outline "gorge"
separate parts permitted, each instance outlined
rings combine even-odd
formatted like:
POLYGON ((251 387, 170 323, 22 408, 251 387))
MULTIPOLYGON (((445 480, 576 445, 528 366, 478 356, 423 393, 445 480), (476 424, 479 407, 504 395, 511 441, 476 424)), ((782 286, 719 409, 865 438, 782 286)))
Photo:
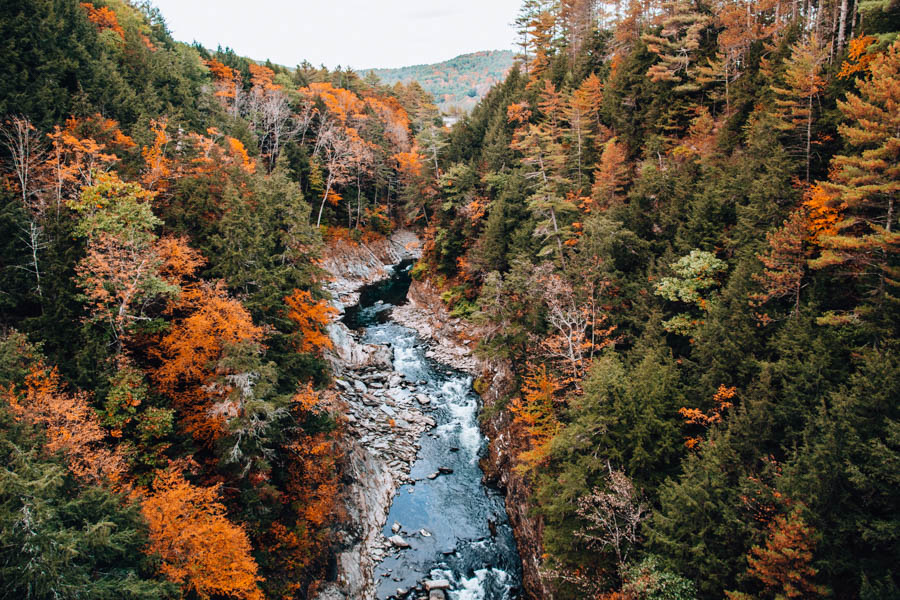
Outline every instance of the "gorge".
POLYGON ((339 555, 337 581, 319 598, 415 598, 422 594, 459 600, 507 600, 519 597, 521 565, 501 493, 486 483, 480 464, 487 448, 477 420, 480 400, 472 388, 473 377, 439 360, 472 370, 474 358, 463 352, 441 353, 439 343, 426 341, 413 329, 425 325, 406 304, 415 252, 411 233, 399 232, 386 244, 332 250, 343 257, 325 264, 338 269, 331 284, 338 297, 356 303, 346 307, 338 300, 344 316, 330 328, 337 350, 334 359, 336 382, 346 407, 350 445, 350 471, 344 497, 354 518, 344 530, 346 550, 339 555))

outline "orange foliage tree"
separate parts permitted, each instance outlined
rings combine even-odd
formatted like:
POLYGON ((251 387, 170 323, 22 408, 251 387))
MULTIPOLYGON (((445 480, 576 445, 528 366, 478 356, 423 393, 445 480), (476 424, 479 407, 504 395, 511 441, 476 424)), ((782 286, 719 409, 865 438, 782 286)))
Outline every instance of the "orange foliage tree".
POLYGON ((202 263, 202 258, 181 239, 169 238, 159 240, 153 230, 160 222, 153 214, 149 203, 154 195, 136 184, 122 182, 115 173, 99 174, 95 185, 84 189, 81 197, 67 204, 80 216, 76 232, 87 239, 87 254, 76 267, 80 286, 91 309, 91 319, 109 323, 120 343, 135 323, 151 320, 146 311, 154 301, 177 297, 183 279, 192 274, 202 263))
POLYGON ((603 146, 601 157, 594 174, 594 182, 592 190, 592 201, 602 208, 606 208, 616 205, 621 198, 627 180, 628 168, 626 161, 627 156, 624 146, 614 137, 607 141, 603 146))
POLYGON ((825 90, 825 80, 821 73, 827 57, 827 49, 813 33, 794 45, 791 56, 785 61, 784 87, 774 85, 770 88, 776 94, 775 103, 776 107, 775 114, 782 120, 782 128, 786 131, 801 133, 806 167, 806 180, 809 182, 815 99, 825 90))
MULTIPOLYGON (((803 282, 806 270, 807 251, 804 247, 810 225, 805 211, 799 210, 793 212, 780 229, 767 234, 768 249, 757 256, 764 266, 762 273, 754 275, 754 279, 763 286, 763 293, 750 294, 750 306, 757 308, 774 299, 787 297, 793 301, 793 309, 791 314, 794 318, 799 315, 800 305, 800 294, 804 286, 803 282)), ((769 324, 773 320, 767 313, 756 313, 756 318, 763 324, 769 324)))
POLYGON ((74 118, 67 119, 65 129, 55 125, 53 133, 47 134, 51 144, 46 161, 40 173, 44 192, 48 197, 47 203, 55 206, 58 213, 65 200, 70 199, 77 195, 83 186, 90 186, 94 184, 96 176, 108 170, 120 159, 108 151, 113 148, 124 150, 134 147, 134 142, 119 130, 115 121, 104 119, 98 115, 91 119, 81 120, 74 118), (99 140, 91 135, 98 135, 99 140))
MULTIPOLYGON (((273 524, 264 535, 262 542, 269 546, 283 599, 306 598, 302 584, 324 568, 329 544, 328 531, 325 526, 335 518, 337 508, 338 472, 336 465, 339 455, 335 435, 323 432, 307 435, 298 428, 295 432, 296 437, 284 447, 286 482, 282 498, 285 505, 291 506, 291 514, 273 524)), ((331 406, 326 392, 316 392, 310 384, 300 387, 292 400, 291 412, 299 423, 320 415, 331 406)))
MULTIPOLYGON (((710 413, 705 413, 697 408, 689 408, 683 407, 679 409, 679 413, 682 417, 687 425, 696 425, 706 428, 714 424, 721 422, 725 411, 733 407, 733 399, 737 396, 737 391, 735 387, 727 387, 724 385, 720 385, 713 398, 714 406, 710 413)), ((688 448, 694 448, 702 441, 702 437, 687 437, 685 444, 688 448)))
MULTIPOLYGON (((761 582, 772 597, 790 599, 811 599, 826 596, 826 589, 813 581, 817 571, 811 564, 815 547, 814 531, 805 523, 799 507, 795 507, 789 514, 776 516, 769 526, 765 547, 754 546, 748 555, 748 574, 761 582)), ((747 596, 739 593, 725 593, 732 600, 743 600, 747 596)))
POLYGON ((88 19, 98 27, 101 31, 110 30, 115 33, 124 41, 125 37, 125 33, 119 23, 115 12, 107 7, 95 7, 92 3, 82 2, 81 5, 87 13, 88 19))
POLYGON ((166 150, 171 139, 167 132, 168 122, 166 118, 152 120, 150 124, 154 137, 153 145, 142 147, 142 155, 146 165, 141 180, 144 186, 149 190, 159 192, 164 192, 168 189, 172 172, 172 168, 169 160, 166 156, 166 150))
POLYGON ((248 600, 262 600, 263 596, 258 586, 262 579, 257 573, 258 567, 251 554, 251 545, 243 528, 230 522, 227 517, 225 506, 219 501, 219 486, 204 488, 191 485, 180 473, 169 471, 158 473, 151 492, 143 500, 141 510, 148 523, 150 543, 147 551, 160 557, 162 574, 202 600, 224 597, 248 600))
MULTIPOLYGON (((831 199, 823 205, 840 212, 841 218, 834 224, 833 232, 817 237, 823 254, 809 263, 814 270, 836 268, 843 274, 849 274, 876 303, 893 302, 900 280, 896 258, 900 248, 900 233, 898 225, 897 191, 900 187, 900 145, 897 141, 900 125, 900 41, 894 41, 890 47, 875 57, 869 64, 870 76, 857 80, 858 93, 848 93, 845 100, 837 103, 845 121, 839 128, 850 152, 833 157, 828 181, 819 184, 831 199)), ((855 314, 877 316, 881 308, 860 308, 855 314)), ((835 322, 843 322, 842 316, 835 322)))
POLYGON ((11 387, 4 391, 4 396, 17 416, 44 428, 47 436, 46 448, 50 453, 60 452, 64 455, 69 469, 76 477, 95 483, 104 483, 117 487, 125 485, 126 459, 120 451, 111 449, 103 443, 107 436, 85 393, 70 393, 63 391, 57 368, 48 368, 40 363, 33 365, 21 391, 11 387))
POLYGON ((284 299, 288 309, 287 317, 297 325, 297 347, 300 352, 319 354, 325 349, 334 348, 331 339, 322 331, 339 312, 325 300, 312 301, 311 292, 295 289, 292 294, 284 299))
POLYGON ((243 100, 243 89, 240 74, 233 69, 214 59, 211 59, 205 62, 214 79, 215 95, 229 111, 232 116, 238 116, 243 100))
POLYGON ((524 427, 530 444, 530 449, 519 453, 518 458, 521 464, 516 467, 521 471, 530 471, 542 464, 549 454, 551 442, 561 427, 555 412, 555 394, 562 386, 547 370, 543 364, 539 368, 529 367, 529 375, 525 378, 521 397, 515 399, 511 402, 510 409, 514 416, 514 421, 524 427))
POLYGON ((223 357, 227 346, 248 345, 259 353, 262 349, 263 329, 253 324, 251 316, 239 301, 229 298, 223 284, 199 285, 186 288, 174 310, 185 315, 174 319, 168 332, 150 352, 160 363, 151 376, 160 390, 174 400, 175 406, 181 413, 181 427, 199 442, 208 445, 225 435, 227 419, 235 415, 241 408, 228 404, 229 388, 211 385, 218 375, 227 374, 217 367, 223 357))
POLYGON ((876 37, 865 35, 850 39, 847 60, 843 61, 840 73, 837 76, 841 78, 848 78, 858 73, 865 73, 869 71, 869 65, 876 56, 868 52, 869 47, 876 41, 876 37))
POLYGON ((821 236, 834 236, 837 232, 837 225, 841 218, 841 211, 846 207, 841 203, 835 201, 835 196, 831 194, 821 185, 815 185, 810 187, 804 195, 803 205, 808 215, 807 227, 810 239, 815 245, 821 245, 821 236))

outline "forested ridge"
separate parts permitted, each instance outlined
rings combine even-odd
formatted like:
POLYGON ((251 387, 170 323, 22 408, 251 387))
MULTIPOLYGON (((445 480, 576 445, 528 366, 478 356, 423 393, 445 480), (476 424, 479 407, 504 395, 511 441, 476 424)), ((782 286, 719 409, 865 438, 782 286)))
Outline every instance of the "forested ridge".
POLYGON ((541 571, 547 597, 626 599, 896 598, 900 456, 897 194, 900 184, 900 9, 894 1, 599 2, 526 0, 516 20, 522 47, 517 67, 460 123, 446 130, 431 99, 418 84, 386 86, 344 70, 281 67, 174 41, 152 5, 122 0, 10 0, 0 5, 0 154, 0 597, 11 598, 309 598, 331 573, 332 524, 346 518, 336 497, 341 475, 343 420, 332 390, 325 326, 333 317, 320 264, 324 246, 365 243, 404 225, 420 230, 426 253, 412 273, 438 287, 449 310, 480 334, 479 355, 512 365, 517 387, 496 410, 510 414, 519 446, 515 461, 542 544, 541 571))
POLYGON ((370 72, 387 84, 418 82, 424 90, 433 96, 437 107, 444 111, 472 109, 494 85, 502 81, 512 66, 514 55, 513 51, 485 51, 462 55, 440 63, 424 65, 417 65, 391 69, 362 69, 367 77, 370 72))

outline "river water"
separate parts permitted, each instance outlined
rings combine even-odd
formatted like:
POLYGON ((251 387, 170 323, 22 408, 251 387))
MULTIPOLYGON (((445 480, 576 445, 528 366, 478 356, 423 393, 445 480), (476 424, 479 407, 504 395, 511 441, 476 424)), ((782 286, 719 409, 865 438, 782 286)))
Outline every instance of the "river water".
POLYGON ((410 282, 410 262, 396 266, 393 278, 362 289, 360 304, 347 310, 344 320, 348 327, 359 330, 364 343, 385 345, 393 349, 394 370, 410 381, 418 382, 418 391, 431 397, 431 405, 425 409, 437 422, 436 428, 422 435, 421 446, 411 472, 414 483, 401 486, 395 497, 383 532, 386 537, 394 536, 395 523, 400 525, 399 535, 411 546, 388 556, 376 569, 378 600, 420 597, 411 590, 426 580, 447 579, 451 586, 447 593, 450 600, 512 600, 518 598, 521 581, 521 564, 500 491, 485 485, 479 460, 487 448, 477 422, 480 400, 473 389, 471 376, 426 358, 427 344, 414 331, 390 320, 391 307, 405 302, 410 282))

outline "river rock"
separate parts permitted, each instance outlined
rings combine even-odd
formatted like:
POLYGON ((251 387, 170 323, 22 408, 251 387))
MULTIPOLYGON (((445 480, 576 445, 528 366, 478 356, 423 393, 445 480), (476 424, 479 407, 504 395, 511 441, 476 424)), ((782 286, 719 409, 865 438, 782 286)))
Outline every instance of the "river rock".
POLYGON ((395 522, 394 522, 391 528, 391 530, 394 534, 398 534, 399 533, 401 529, 401 525, 399 523, 395 522))
POLYGON ((428 405, 431 403, 431 399, 427 396, 423 394, 417 394, 415 397, 419 404, 424 405, 428 405))
POLYGON ((430 592, 436 590, 446 590, 450 588, 450 582, 446 579, 439 579, 435 580, 425 580, 424 583, 425 589, 430 592))
POLYGON ((438 471, 440 474, 447 475, 451 474, 455 471, 451 468, 447 467, 439 467, 438 471))
POLYGON ((428 600, 446 600, 446 593, 442 590, 436 589, 429 592, 428 600))
POLYGON ((394 535, 389 538, 389 541, 396 547, 402 549, 411 548, 410 544, 404 540, 400 535, 394 535))

